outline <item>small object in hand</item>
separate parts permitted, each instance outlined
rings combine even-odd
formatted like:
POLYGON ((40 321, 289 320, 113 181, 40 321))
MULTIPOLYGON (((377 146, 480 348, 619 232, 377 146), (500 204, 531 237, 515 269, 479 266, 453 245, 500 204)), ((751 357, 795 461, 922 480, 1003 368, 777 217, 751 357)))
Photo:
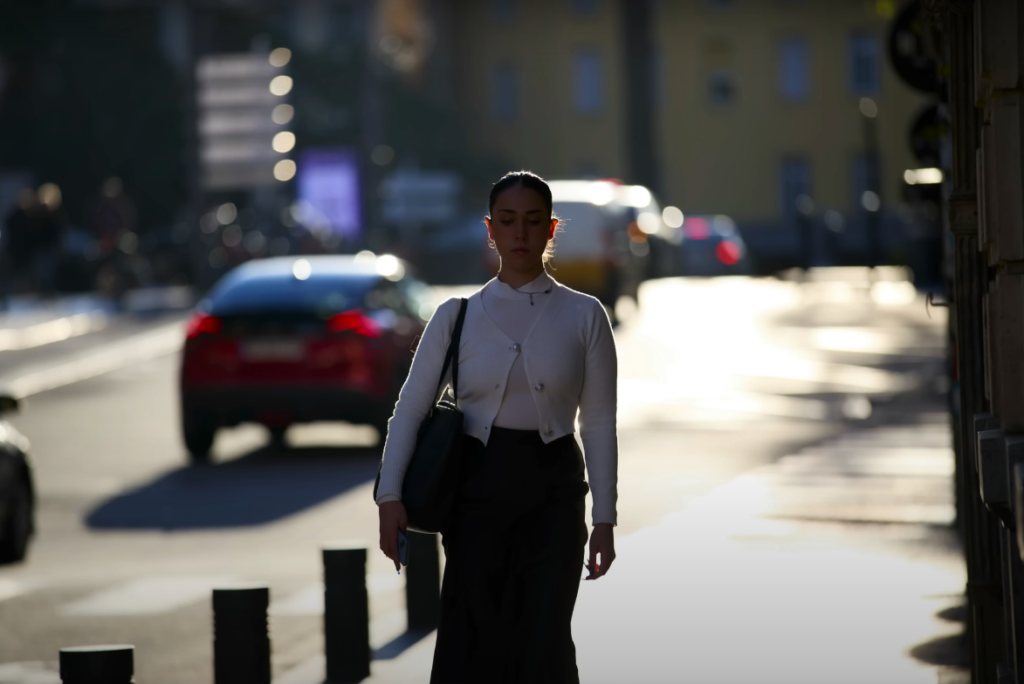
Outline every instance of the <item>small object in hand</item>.
POLYGON ((399 530, 398 535, 398 540, 399 560, 401 566, 408 566, 408 537, 407 532, 403 530, 399 530))
POLYGON ((586 567, 588 571, 589 575, 588 575, 587 579, 591 579, 594 577, 595 567, 592 565, 587 565, 586 567))

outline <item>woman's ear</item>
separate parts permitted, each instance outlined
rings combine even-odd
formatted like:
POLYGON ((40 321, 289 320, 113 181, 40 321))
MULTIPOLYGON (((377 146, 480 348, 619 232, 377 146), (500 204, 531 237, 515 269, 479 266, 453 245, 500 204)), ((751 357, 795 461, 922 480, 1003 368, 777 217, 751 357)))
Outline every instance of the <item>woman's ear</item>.
POLYGON ((554 239, 556 229, 559 223, 559 219, 556 218, 551 220, 551 224, 550 225, 549 230, 548 241, 554 239))
POLYGON ((492 226, 490 217, 484 217, 484 221, 487 227, 489 239, 493 240, 492 226))

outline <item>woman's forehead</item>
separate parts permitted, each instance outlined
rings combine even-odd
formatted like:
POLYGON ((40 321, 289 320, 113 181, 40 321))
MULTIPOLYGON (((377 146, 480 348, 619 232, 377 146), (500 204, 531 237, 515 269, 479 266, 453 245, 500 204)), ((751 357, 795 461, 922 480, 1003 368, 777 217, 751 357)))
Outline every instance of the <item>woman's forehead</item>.
POLYGON ((535 207, 543 209, 545 205, 544 199, 537 191, 522 185, 516 185, 501 192, 495 200, 495 210, 499 211, 504 210, 531 210, 535 207))

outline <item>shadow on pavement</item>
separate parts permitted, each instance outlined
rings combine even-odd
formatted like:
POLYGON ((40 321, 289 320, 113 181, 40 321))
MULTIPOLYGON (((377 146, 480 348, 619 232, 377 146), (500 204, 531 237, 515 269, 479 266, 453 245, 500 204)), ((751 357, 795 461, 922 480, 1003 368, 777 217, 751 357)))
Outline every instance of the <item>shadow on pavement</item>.
POLYGON ((373 660, 393 660, 428 636, 431 632, 420 630, 409 630, 374 651, 372 657, 373 660))
MULTIPOLYGON (((916 645, 909 650, 909 654, 918 661, 932 665, 960 670, 965 674, 969 673, 970 665, 970 647, 966 632, 961 632, 957 634, 939 637, 916 645)), ((936 617, 947 622, 958 622, 966 624, 967 608, 963 603, 943 609, 936 613, 936 617)))
POLYGON ((372 447, 303 448, 278 451, 268 448, 260 448, 240 458, 219 464, 185 467, 167 473, 154 481, 118 495, 100 504, 85 517, 87 526, 94 529, 152 529, 175 530, 254 526, 279 520, 326 501, 374 479, 379 465, 380 450, 372 447))

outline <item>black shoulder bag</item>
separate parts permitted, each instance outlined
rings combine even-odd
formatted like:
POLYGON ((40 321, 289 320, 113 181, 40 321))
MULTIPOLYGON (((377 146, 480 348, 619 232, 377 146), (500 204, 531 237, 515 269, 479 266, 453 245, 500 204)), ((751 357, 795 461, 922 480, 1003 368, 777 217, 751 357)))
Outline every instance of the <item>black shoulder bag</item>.
MULTIPOLYGON (((459 484, 464 418, 462 411, 457 406, 457 396, 460 342, 468 301, 463 297, 434 396, 440 395, 448 367, 452 369, 452 399, 442 396, 421 423, 414 452, 405 473, 402 489, 402 499, 408 518, 408 528, 414 532, 437 533, 445 526, 453 511, 459 484)), ((379 481, 379 474, 373 491, 375 500, 379 481)))

